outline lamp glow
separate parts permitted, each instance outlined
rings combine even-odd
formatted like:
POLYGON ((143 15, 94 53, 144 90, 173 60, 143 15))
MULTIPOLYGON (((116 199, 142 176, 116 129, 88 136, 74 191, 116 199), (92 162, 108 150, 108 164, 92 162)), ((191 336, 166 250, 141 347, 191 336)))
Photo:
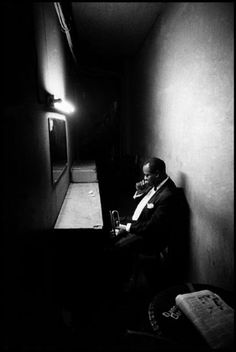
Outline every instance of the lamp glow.
POLYGON ((55 98, 54 95, 49 94, 47 98, 48 107, 51 109, 55 109, 59 111, 60 112, 67 114, 73 113, 75 110, 74 106, 69 102, 58 98, 55 98))
POLYGON ((74 112, 75 110, 74 106, 70 103, 67 101, 62 100, 60 99, 56 99, 53 104, 54 104, 54 108, 64 113, 69 113, 69 114, 74 112))

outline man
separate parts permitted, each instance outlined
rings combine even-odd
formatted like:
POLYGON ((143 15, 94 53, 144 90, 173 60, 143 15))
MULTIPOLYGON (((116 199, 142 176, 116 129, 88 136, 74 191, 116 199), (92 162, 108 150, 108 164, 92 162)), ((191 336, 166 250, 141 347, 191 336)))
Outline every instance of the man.
POLYGON ((166 167, 164 161, 156 157, 152 157, 144 162, 143 169, 144 179, 140 182, 136 184, 136 191, 134 195, 134 200, 140 200, 132 216, 121 219, 121 223, 119 226, 119 230, 117 238, 124 237, 129 233, 133 234, 142 239, 142 248, 151 251, 162 251, 167 246, 175 224, 176 210, 176 187, 174 183, 166 173, 166 167))
MULTIPOLYGON (((136 184, 136 191, 133 197, 138 203, 136 208, 131 216, 121 218, 114 240, 115 253, 123 260, 118 260, 120 272, 128 273, 128 290, 136 283, 140 270, 144 264, 141 258, 154 257, 157 265, 159 265, 160 255, 169 244, 176 230, 176 226, 178 219, 177 189, 174 183, 166 173, 166 167, 164 161, 156 157, 152 157, 144 162, 143 169, 144 179, 136 184)), ((150 275, 155 278, 155 268, 153 273, 150 275)))

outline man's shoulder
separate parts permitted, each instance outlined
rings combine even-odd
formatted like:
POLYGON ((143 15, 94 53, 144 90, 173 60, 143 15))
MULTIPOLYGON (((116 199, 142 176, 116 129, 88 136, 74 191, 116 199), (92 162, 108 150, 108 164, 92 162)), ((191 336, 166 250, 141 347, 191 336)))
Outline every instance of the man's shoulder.
POLYGON ((160 199, 164 199, 171 198, 175 197, 175 196, 177 192, 177 188, 174 182, 169 178, 165 184, 163 186, 158 193, 159 193, 159 195, 160 199))
POLYGON ((163 185, 162 190, 164 191, 168 191, 172 193, 175 193, 177 189, 177 187, 172 179, 169 177, 165 184, 163 185))
POLYGON ((178 188, 177 187, 172 179, 169 177, 166 183, 166 185, 170 186, 174 188, 178 188))

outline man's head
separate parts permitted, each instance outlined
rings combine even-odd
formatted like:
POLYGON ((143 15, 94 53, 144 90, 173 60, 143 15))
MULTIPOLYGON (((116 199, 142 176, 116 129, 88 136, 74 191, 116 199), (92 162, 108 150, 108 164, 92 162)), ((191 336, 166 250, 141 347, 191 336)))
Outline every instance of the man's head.
POLYGON ((147 183, 151 185, 156 185, 163 180, 166 176, 166 167, 164 161, 158 158, 154 157, 148 159, 144 162, 143 167, 144 178, 147 183))

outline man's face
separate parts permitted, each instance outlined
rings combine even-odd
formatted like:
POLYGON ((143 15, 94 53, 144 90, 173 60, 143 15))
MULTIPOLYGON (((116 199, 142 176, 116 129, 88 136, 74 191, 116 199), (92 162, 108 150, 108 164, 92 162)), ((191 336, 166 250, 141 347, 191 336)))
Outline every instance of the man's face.
POLYGON ((156 180, 157 175, 150 172, 150 170, 149 163, 143 166, 143 170, 144 178, 145 182, 149 184, 150 185, 154 185, 154 180, 156 180))

